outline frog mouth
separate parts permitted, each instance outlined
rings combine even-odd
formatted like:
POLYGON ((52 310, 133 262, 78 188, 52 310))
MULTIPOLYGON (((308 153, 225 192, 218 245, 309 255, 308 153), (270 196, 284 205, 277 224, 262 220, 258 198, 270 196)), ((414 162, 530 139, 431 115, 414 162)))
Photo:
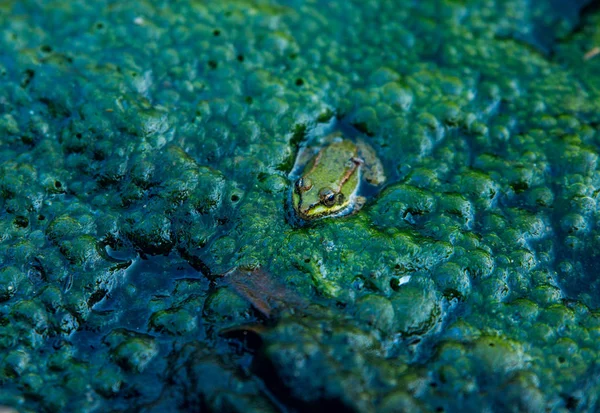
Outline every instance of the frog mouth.
POLYGON ((306 208, 302 208, 299 206, 294 206, 295 213, 302 219, 307 220, 313 220, 322 216, 327 212, 325 210, 321 211, 319 210, 324 208, 319 208, 319 205, 311 205, 306 208), (312 213, 308 213, 312 211, 312 213))
POLYGON ((308 212, 312 210, 312 206, 308 208, 305 209, 295 206, 294 209, 297 215, 301 218, 305 220, 310 220, 316 218, 316 215, 309 215, 308 212))
POLYGON ((306 209, 302 209, 294 205, 294 209, 298 217, 306 221, 316 220, 321 218, 336 217, 347 215, 351 209, 352 203, 350 203, 342 208, 333 212, 328 208, 320 204, 313 205, 306 209), (312 211, 310 215, 307 212, 312 211))

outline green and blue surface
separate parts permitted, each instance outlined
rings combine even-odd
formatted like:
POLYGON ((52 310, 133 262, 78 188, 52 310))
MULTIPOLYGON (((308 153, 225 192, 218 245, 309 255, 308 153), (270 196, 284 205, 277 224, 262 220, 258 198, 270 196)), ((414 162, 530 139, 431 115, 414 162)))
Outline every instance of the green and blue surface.
POLYGON ((592 412, 600 410, 600 236, 598 200, 600 192, 600 55, 584 61, 583 55, 600 45, 600 13, 590 1, 527 0, 351 1, 285 0, 171 1, 2 0, 0 14, 0 404, 24 412, 189 411, 268 412, 283 411, 414 412, 499 411, 530 412, 592 412), (299 145, 327 122, 358 130, 377 151, 387 168, 387 186, 354 216, 320 221, 311 227, 294 228, 285 220, 288 176, 299 145), (260 311, 260 301, 277 300, 277 311, 260 311), (245 275, 230 281, 222 274, 240 267, 245 275))

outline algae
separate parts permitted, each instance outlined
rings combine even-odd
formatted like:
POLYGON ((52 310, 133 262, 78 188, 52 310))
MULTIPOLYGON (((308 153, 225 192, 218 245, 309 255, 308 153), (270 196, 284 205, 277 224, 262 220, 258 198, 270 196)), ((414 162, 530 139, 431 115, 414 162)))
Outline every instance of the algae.
POLYGON ((600 43, 600 13, 591 1, 349 1, 287 0, 83 2, 11 0, 0 3, 0 405, 21 411, 324 411, 334 409, 355 412, 440 411, 597 411, 599 407, 600 302, 598 213, 600 122, 600 56, 584 57, 600 43), (300 144, 328 125, 360 135, 375 149, 385 165, 388 183, 356 216, 321 221, 308 228, 294 228, 284 220, 288 175, 300 144), (235 268, 269 275, 273 281, 248 283, 242 295, 226 277, 235 268), (257 303, 285 296, 296 298, 266 314, 257 303))

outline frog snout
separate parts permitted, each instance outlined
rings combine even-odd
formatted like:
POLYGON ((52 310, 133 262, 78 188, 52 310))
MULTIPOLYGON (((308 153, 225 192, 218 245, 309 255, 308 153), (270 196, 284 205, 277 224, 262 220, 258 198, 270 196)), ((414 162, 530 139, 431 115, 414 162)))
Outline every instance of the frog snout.
POLYGON ((298 206, 298 210, 301 214, 308 215, 309 211, 310 212, 312 205, 309 203, 303 202, 305 203, 300 203, 298 206))

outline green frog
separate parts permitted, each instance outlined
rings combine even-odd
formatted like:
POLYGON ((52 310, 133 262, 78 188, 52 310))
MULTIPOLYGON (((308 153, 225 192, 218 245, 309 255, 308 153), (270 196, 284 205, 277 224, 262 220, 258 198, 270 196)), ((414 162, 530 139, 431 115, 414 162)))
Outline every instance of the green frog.
POLYGON ((290 198, 296 220, 301 224, 328 217, 339 217, 357 212, 365 203, 366 199, 361 193, 364 181, 372 186, 379 186, 386 180, 382 164, 372 147, 360 140, 354 141, 344 138, 339 131, 322 139, 322 145, 305 147, 301 148, 290 176, 294 183, 291 192, 290 198))

